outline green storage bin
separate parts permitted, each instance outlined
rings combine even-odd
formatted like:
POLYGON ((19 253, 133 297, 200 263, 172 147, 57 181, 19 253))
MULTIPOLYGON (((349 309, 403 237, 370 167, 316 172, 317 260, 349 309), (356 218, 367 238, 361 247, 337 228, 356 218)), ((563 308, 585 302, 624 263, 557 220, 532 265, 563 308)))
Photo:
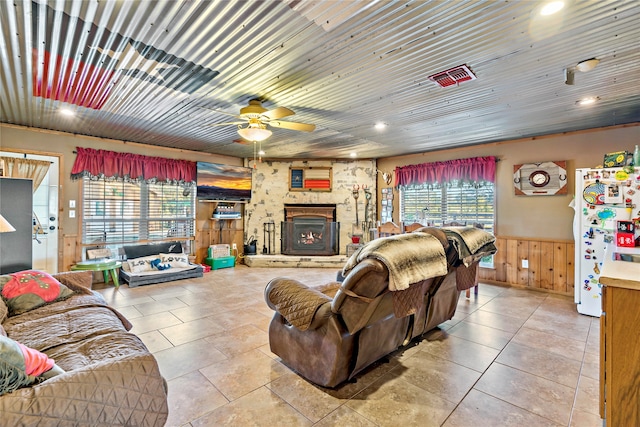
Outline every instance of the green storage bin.
POLYGON ((235 266, 235 256, 226 256, 228 257, 211 258, 209 257, 204 260, 206 264, 211 266, 213 270, 224 268, 231 268, 235 266))

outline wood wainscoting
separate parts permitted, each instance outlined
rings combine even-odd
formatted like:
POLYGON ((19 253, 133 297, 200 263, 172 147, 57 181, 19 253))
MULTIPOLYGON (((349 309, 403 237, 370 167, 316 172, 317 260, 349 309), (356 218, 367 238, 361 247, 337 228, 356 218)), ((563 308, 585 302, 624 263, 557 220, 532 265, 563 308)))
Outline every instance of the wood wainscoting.
POLYGON ((574 241, 515 237, 496 237, 497 252, 494 257, 494 269, 481 268, 479 274, 479 280, 494 283, 535 289, 572 296, 574 295, 574 241), (522 268, 522 260, 528 260, 528 268, 522 268))

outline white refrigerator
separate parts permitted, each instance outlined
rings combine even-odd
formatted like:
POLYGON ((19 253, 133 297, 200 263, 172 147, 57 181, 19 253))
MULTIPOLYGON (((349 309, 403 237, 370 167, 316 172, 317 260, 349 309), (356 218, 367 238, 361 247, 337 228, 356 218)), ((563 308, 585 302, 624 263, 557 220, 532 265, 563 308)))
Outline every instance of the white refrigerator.
MULTIPOLYGON (((607 245, 617 245, 616 237, 622 238, 626 235, 617 234, 618 221, 631 221, 640 216, 640 167, 633 171, 627 168, 602 168, 598 169, 576 169, 575 196, 571 206, 575 209, 574 227, 575 249, 575 301, 579 313, 599 317, 601 313, 601 288, 599 277, 607 245)), ((624 244, 630 244, 629 233, 624 244)))

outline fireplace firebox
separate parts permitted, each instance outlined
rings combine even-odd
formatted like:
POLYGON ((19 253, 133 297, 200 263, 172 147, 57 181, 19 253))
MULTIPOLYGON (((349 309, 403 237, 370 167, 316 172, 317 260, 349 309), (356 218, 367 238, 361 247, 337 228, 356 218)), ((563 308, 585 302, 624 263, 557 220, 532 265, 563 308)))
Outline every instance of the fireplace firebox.
POLYGON ((339 251, 339 224, 335 220, 335 205, 285 205, 285 219, 282 223, 281 253, 288 255, 337 255, 339 251))

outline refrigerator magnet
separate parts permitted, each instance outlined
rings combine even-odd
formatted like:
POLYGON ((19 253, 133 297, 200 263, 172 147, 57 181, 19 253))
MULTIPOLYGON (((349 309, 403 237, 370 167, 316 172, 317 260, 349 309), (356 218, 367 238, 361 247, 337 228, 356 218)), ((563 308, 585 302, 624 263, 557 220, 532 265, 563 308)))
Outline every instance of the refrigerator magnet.
POLYGON ((604 194, 604 203, 608 204, 621 203, 623 202, 623 195, 619 184, 608 184, 606 190, 604 194))

